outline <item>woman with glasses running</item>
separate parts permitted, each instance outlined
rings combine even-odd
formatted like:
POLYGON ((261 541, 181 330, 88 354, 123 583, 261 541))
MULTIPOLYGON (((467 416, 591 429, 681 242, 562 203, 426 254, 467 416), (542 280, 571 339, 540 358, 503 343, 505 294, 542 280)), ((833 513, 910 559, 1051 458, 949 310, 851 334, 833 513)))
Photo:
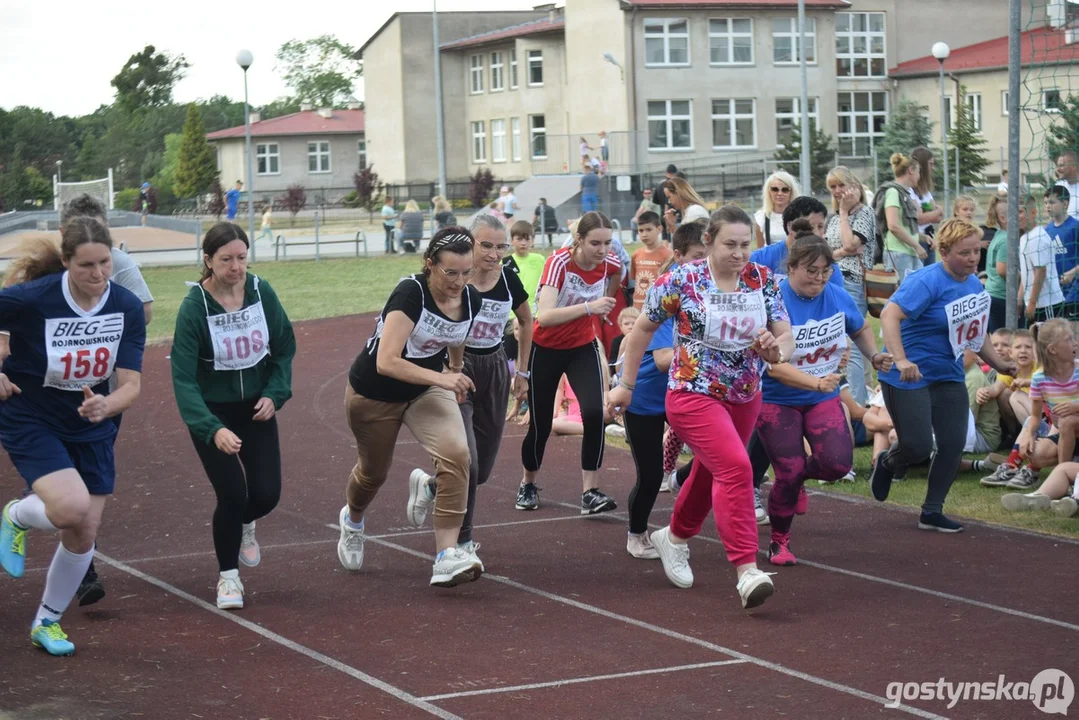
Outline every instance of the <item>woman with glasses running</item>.
POLYGON ((351 367, 345 393, 346 418, 357 443, 358 458, 346 488, 347 503, 339 513, 340 535, 337 557, 347 570, 360 570, 364 561, 365 513, 389 474, 399 430, 404 424, 435 462, 437 494, 434 502, 435 558, 430 585, 449 587, 479 579, 483 565, 474 553, 458 548, 457 541, 467 509, 470 455, 467 437, 458 401, 476 386, 464 372, 464 345, 481 309, 481 294, 467 284, 473 275, 473 237, 465 228, 452 226, 436 231, 424 254, 424 270, 400 281, 384 307, 375 330, 351 367))

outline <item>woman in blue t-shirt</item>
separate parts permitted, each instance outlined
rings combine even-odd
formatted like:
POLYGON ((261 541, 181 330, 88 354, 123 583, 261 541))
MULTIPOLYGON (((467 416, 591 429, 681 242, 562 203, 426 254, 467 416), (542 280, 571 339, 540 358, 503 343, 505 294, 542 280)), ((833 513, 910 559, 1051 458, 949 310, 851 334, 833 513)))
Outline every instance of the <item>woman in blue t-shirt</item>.
POLYGON ((942 514, 943 505, 959 467, 966 438, 969 410, 962 358, 969 349, 1002 374, 1014 376, 1015 364, 1001 359, 985 340, 990 309, 990 298, 975 275, 981 250, 979 229, 967 221, 955 218, 942 222, 935 239, 942 261, 909 274, 880 315, 885 345, 896 360, 891 372, 879 374, 884 402, 897 432, 897 443, 878 455, 870 479, 873 496, 883 502, 888 496, 893 477, 904 475, 908 467, 926 461, 937 448, 929 470, 927 493, 918 525, 919 529, 950 533, 960 533, 964 527, 942 514))
POLYGON ((837 480, 849 472, 853 459, 853 445, 839 393, 839 366, 850 337, 880 373, 892 367, 892 356, 878 351, 873 334, 848 292, 828 282, 833 271, 834 256, 826 240, 812 235, 797 239, 789 252, 789 275, 779 284, 790 318, 796 346, 790 363, 771 367, 763 382, 763 402, 756 431, 771 461, 775 477, 767 504, 772 531, 768 558, 773 565, 794 565, 798 562, 788 546, 792 522, 805 479, 837 480), (803 438, 809 441, 811 453, 807 458, 803 438))
MULTIPOLYGON (((665 406, 668 382, 668 374, 674 351, 674 317, 663 322, 655 333, 642 359, 632 400, 624 415, 626 431, 637 472, 636 483, 629 496, 629 526, 626 549, 634 558, 657 559, 658 555, 651 542, 648 531, 648 520, 658 495, 663 477, 664 431, 667 420, 665 406)), ((671 262, 657 274, 661 277, 671 266, 694 262, 706 258, 707 250, 704 240, 706 225, 702 222, 689 222, 681 226, 673 233, 672 244, 674 253, 671 262)))

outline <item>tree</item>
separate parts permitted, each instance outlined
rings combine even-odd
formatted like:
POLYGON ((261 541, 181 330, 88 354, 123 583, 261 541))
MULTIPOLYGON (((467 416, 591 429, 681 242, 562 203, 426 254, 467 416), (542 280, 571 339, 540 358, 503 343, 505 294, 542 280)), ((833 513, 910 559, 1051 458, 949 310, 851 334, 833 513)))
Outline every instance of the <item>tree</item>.
POLYGON ((51 182, 42 175, 35 167, 25 166, 15 171, 3 173, 0 177, 0 197, 9 208, 16 210, 31 206, 43 205, 51 200, 53 195, 51 182))
MULTIPOLYGON (((913 149, 922 146, 931 148, 932 125, 927 118, 928 108, 911 101, 901 101, 888 116, 884 129, 884 138, 875 144, 878 158, 878 170, 881 181, 892 180, 894 175, 888 159, 896 152, 909 156, 913 149)), ((940 181, 935 179, 935 185, 940 187, 940 181)), ((942 168, 938 162, 937 167, 942 168)))
MULTIPOLYGON (((802 188, 803 193, 811 195, 814 190, 822 191, 825 185, 826 177, 834 162, 835 151, 832 145, 832 138, 817 127, 815 121, 810 119, 810 168, 811 188, 802 188)), ((785 147, 777 150, 774 155, 775 160, 782 161, 776 166, 796 177, 800 177, 801 141, 801 128, 799 123, 792 127, 791 138, 785 147)))
POLYGON ((151 180, 153 186, 161 188, 168 188, 175 192, 176 179, 180 161, 180 157, 183 135, 179 133, 170 133, 164 137, 165 150, 162 167, 151 180))
MULTIPOLYGON (((1050 159, 1054 160, 1062 151, 1069 150, 1079 153, 1079 96, 1069 95, 1060 105, 1059 114, 1047 129, 1046 144, 1050 159)), ((1027 182, 1034 182, 1028 174, 1027 182)))
POLYGON ((262 120, 265 120, 299 112, 301 103, 298 99, 291 97, 284 97, 276 99, 270 103, 261 107, 259 111, 262 120))
POLYGON ((285 195, 282 196, 279 201, 284 209, 291 213, 292 217, 292 224, 294 225, 296 215, 306 206, 307 200, 305 190, 303 185, 295 184, 288 187, 285 195))
POLYGON ((127 110, 133 112, 147 108, 168 105, 172 99, 172 94, 175 84, 185 76, 187 70, 190 66, 183 55, 174 56, 164 52, 157 52, 153 45, 146 45, 142 51, 131 56, 120 71, 112 80, 111 84, 115 88, 118 103, 127 110))
POLYGON ((207 209, 208 213, 214 216, 219 220, 221 215, 225 210, 225 202, 223 189, 219 179, 215 178, 211 184, 210 193, 210 200, 207 209))
POLYGON ((379 181, 378 173, 373 172, 373 165, 367 165, 354 175, 354 184, 356 191, 358 206, 369 212, 369 221, 373 221, 373 212, 378 209, 383 186, 379 181))
POLYGON ((333 107, 342 103, 354 93, 355 81, 362 76, 362 61, 357 59, 357 49, 342 42, 332 35, 323 35, 316 38, 304 41, 292 40, 282 45, 275 56, 279 64, 274 69, 281 71, 284 81, 293 91, 298 100, 312 103, 320 107, 333 107))
POLYGON ((185 120, 174 189, 177 196, 183 198, 194 197, 208 190, 218 175, 215 152, 206 139, 201 114, 196 104, 189 104, 187 112, 187 116, 185 120))
MULTIPOLYGON (((960 187, 972 187, 983 182, 982 171, 991 164, 986 156, 987 142, 976 126, 975 120, 966 102, 966 87, 961 85, 956 111, 956 121, 948 136, 950 161, 954 172, 954 152, 958 147, 959 159, 959 179, 960 187)), ((956 178, 951 177, 953 183, 956 178)))
POLYGON ((477 169, 475 174, 470 179, 468 194, 469 199, 472 203, 473 207, 480 208, 486 205, 496 182, 494 176, 489 168, 477 169))

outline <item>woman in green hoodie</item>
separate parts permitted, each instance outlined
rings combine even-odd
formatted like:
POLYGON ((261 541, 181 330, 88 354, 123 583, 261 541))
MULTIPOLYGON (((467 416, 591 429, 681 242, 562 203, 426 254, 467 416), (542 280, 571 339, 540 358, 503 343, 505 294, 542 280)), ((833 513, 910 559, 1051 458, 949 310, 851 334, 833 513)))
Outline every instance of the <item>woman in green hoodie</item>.
POLYGON ((274 291, 266 281, 246 271, 249 241, 243 230, 233 223, 218 223, 205 234, 202 247, 204 264, 201 281, 193 284, 179 308, 171 354, 172 377, 177 404, 218 500, 213 519, 213 538, 220 570, 216 604, 223 609, 242 609, 244 589, 238 575, 238 562, 253 568, 261 559, 254 533, 256 520, 272 511, 279 499, 281 487, 280 449, 275 414, 291 396, 291 375, 296 346, 292 326, 274 291))

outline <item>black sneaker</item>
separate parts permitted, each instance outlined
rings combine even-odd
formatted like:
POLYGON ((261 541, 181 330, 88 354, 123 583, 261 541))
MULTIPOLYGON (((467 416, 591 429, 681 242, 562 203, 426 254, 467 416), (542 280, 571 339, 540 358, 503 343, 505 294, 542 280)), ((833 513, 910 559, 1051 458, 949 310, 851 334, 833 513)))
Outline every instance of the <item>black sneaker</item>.
POLYGON ((963 532, 964 528, 962 525, 950 519, 941 513, 930 513, 922 512, 919 519, 918 529, 952 534, 963 532))
POLYGON ((873 496, 880 502, 884 502, 888 498, 894 475, 894 472, 885 466, 883 460, 888 451, 882 451, 877 457, 873 467, 871 471, 869 480, 873 496))
POLYGON ((587 515, 596 514, 615 510, 617 506, 614 500, 596 488, 595 487, 582 494, 581 515, 587 515))
POLYGON ((538 509, 538 487, 533 483, 528 483, 519 487, 515 508, 518 510, 525 511, 530 511, 538 509))
POLYGON ((103 599, 106 593, 102 583, 92 563, 91 563, 76 593, 79 602, 79 606, 86 606, 94 604, 103 599))

